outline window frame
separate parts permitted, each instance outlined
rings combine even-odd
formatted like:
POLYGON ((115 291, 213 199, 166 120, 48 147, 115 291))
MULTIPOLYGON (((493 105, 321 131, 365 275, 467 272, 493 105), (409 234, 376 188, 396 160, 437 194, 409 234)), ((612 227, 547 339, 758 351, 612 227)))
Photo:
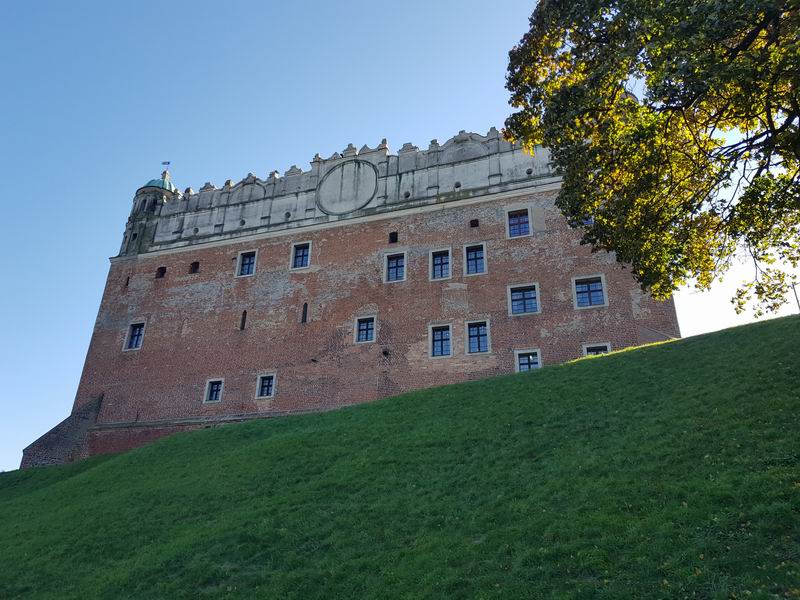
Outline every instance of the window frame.
POLYGON ((506 239, 510 240, 531 237, 533 234, 534 229, 533 214, 533 204, 518 204, 505 207, 505 229, 506 239), (528 214, 528 233, 526 234, 512 236, 510 232, 510 213, 522 211, 522 210, 526 210, 528 214))
POLYGON ((291 247, 289 261, 289 271, 300 271, 309 269, 311 266, 312 260, 312 256, 313 240, 308 240, 306 241, 296 242, 291 244, 291 247), (294 267, 294 263, 296 248, 304 245, 308 245, 308 263, 306 266, 298 267, 294 267))
POLYGON ((383 282, 388 284, 399 283, 406 281, 408 276, 408 270, 409 266, 408 261, 408 250, 398 250, 390 252, 384 252, 383 259, 383 282), (403 271, 403 279, 388 280, 389 264, 389 258, 392 257, 399 256, 402 255, 404 264, 403 271))
POLYGON ((465 321, 464 338, 465 354, 469 356, 484 355, 492 354, 491 331, 490 321, 487 317, 486 319, 476 319, 465 321), (485 352, 477 351, 479 352, 470 352, 469 345, 470 340, 469 331, 469 326, 478 323, 485 323, 486 327, 487 349, 485 352))
POLYGON ((464 244, 463 249, 463 276, 465 277, 478 276, 488 274, 488 261, 487 242, 480 242, 464 244), (483 263, 484 269, 482 272, 474 273, 468 273, 468 259, 467 255, 468 249, 477 247, 481 245, 483 252, 483 263))
POLYGON ((145 319, 137 319, 128 323, 125 333, 123 342, 122 351, 126 352, 139 351, 143 346, 147 323, 145 319), (141 342, 138 347, 132 348, 128 348, 128 344, 131 336, 131 328, 135 325, 139 325, 142 324, 141 342))
POLYGON ((601 308, 607 307, 609 304, 609 296, 605 276, 601 273, 572 277, 571 282, 573 305, 575 310, 583 310, 601 308), (578 306, 577 282, 596 278, 600 279, 603 290, 603 294, 604 300, 603 304, 591 304, 587 306, 578 306))
POLYGON ((452 358, 454 355, 454 329, 451 322, 437 322, 428 324, 428 355, 430 359, 443 359, 452 358), (433 354, 434 340, 433 335, 434 329, 443 329, 446 328, 449 330, 449 354, 435 355, 433 354))
POLYGON ((592 347, 605 346, 606 348, 606 353, 611 353, 611 346, 610 342, 593 342, 589 343, 582 343, 582 356, 592 356, 587 353, 588 348, 592 347))
POLYGON ((249 250, 241 251, 237 254, 237 256, 235 271, 235 278, 243 278, 252 277, 256 275, 257 269, 258 253, 258 249, 253 249, 249 250), (253 272, 248 274, 240 274, 242 262, 243 255, 251 253, 255 254, 254 255, 253 272))
POLYGON ((377 315, 373 314, 368 315, 361 315, 354 318, 354 329, 353 340, 354 344, 360 345, 376 343, 378 330, 378 324, 377 315), (358 337, 359 331, 359 322, 368 319, 372 319, 373 323, 373 337, 371 340, 359 341, 358 337))
POLYGON ((256 378, 255 400, 267 400, 275 397, 277 389, 277 375, 276 371, 269 371, 267 372, 259 373, 256 378), (270 395, 266 396, 260 395, 262 379, 266 377, 272 377, 272 391, 270 395))
POLYGON ((428 261, 429 271, 429 281, 445 281, 451 279, 453 275, 453 267, 454 265, 452 247, 444 247, 430 250, 428 255, 429 259, 428 261), (441 277, 435 278, 433 277, 434 271, 434 254, 443 253, 447 251, 449 262, 449 273, 447 277, 441 277))
POLYGON ((544 365, 540 348, 527 348, 525 349, 514 349, 514 367, 515 373, 520 373, 533 371, 541 369, 544 365), (519 356, 522 354, 530 354, 533 353, 537 353, 538 362, 539 366, 535 369, 529 369, 526 371, 521 371, 519 367, 519 356))
POLYGON ((509 317, 521 317, 541 314, 542 310, 541 291, 538 282, 529 282, 531 283, 511 284, 507 286, 507 312, 509 317), (529 288, 531 287, 535 288, 536 296, 537 310, 531 312, 513 313, 512 291, 523 288, 529 288))
POLYGON ((208 378, 204 387, 203 399, 202 404, 217 404, 223 402, 225 388, 224 387, 225 379, 221 377, 208 378), (209 400, 211 384, 215 382, 221 382, 221 386, 218 400, 209 400))

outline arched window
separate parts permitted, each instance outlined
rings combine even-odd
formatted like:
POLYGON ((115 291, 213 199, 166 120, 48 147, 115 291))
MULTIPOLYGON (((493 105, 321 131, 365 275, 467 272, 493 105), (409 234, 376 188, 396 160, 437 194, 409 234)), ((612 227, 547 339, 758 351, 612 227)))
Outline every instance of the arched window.
POLYGON ((307 323, 308 315, 308 303, 304 303, 302 309, 301 323, 307 323))
POLYGON ((156 272, 155 277, 156 278, 162 278, 166 275, 167 268, 163 266, 159 267, 156 272))
POLYGON ((189 274, 198 273, 200 269, 200 263, 197 261, 195 261, 190 264, 189 270, 189 274))
POLYGON ((247 316, 247 312, 246 310, 242 312, 240 321, 240 325, 239 329, 244 331, 246 324, 247 316))

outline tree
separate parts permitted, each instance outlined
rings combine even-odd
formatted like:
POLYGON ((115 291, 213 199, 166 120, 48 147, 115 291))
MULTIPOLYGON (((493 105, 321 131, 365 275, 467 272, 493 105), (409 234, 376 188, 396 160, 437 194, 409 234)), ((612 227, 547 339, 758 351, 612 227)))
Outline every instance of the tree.
POLYGON ((800 0, 782 2, 765 0, 541 0, 530 19, 530 30, 511 51, 506 84, 516 111, 506 121, 505 135, 533 152, 538 144, 547 147, 564 180, 556 203, 572 226, 583 228, 583 241, 597 250, 615 251, 618 261, 630 265, 636 279, 657 298, 663 299, 689 280, 706 289, 730 267, 735 256, 745 253, 754 263, 754 280, 744 283, 733 300, 740 313, 754 299, 756 314, 779 308, 786 300, 800 257, 800 0))

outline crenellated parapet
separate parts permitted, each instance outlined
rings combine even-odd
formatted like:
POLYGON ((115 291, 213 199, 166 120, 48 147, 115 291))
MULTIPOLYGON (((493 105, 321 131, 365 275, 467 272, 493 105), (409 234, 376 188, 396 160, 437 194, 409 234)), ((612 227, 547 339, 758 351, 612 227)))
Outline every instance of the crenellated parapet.
POLYGON ((448 202, 492 193, 537 186, 558 178, 551 168, 548 151, 542 147, 532 156, 524 152, 520 146, 507 142, 494 127, 484 135, 462 131, 441 145, 434 139, 424 151, 408 142, 392 155, 384 138, 374 149, 366 145, 357 150, 353 144, 325 159, 316 154, 306 171, 294 165, 281 175, 274 170, 264 180, 251 173, 236 184, 229 180, 220 187, 208 182, 196 191, 189 187, 182 193, 175 188, 166 172, 137 191, 120 254, 133 254, 178 247, 275 230, 292 228, 443 202, 448 202))

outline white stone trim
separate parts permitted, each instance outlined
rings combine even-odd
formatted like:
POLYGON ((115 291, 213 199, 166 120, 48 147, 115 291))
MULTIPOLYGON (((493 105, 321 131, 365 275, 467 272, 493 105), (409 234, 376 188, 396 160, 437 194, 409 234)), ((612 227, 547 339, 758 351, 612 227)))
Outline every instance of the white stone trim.
POLYGON ((507 286, 507 312, 509 317, 521 317, 541 314, 542 310, 541 294, 538 282, 530 282, 532 283, 511 284, 507 286), (534 287, 536 291, 536 296, 537 310, 533 312, 518 313, 516 314, 512 312, 512 290, 520 288, 528 288, 530 287, 534 287))
POLYGON ((255 275, 257 271, 258 257, 258 248, 240 251, 237 255, 235 269, 235 278, 244 278, 256 276, 255 275), (249 254, 251 253, 255 253, 254 261, 254 265, 253 272, 249 274, 240 275, 242 256, 245 254, 249 254))
POLYGON ((464 338, 465 354, 471 356, 492 354, 492 345, 490 319, 486 318, 484 319, 473 319, 464 322, 464 338), (477 323, 485 323, 487 332, 487 352, 469 352, 469 325, 477 323))
POLYGON ((432 322, 428 324, 428 357, 431 359, 443 359, 452 358, 454 355, 454 330, 452 322, 432 322), (433 329, 440 328, 444 328, 446 326, 450 332, 450 354, 446 355, 436 356, 433 355, 433 329))
POLYGON ((131 320, 128 324, 125 330, 122 349, 123 352, 132 352, 140 350, 143 347, 147 325, 147 319, 139 319, 131 320), (142 343, 138 347, 134 348, 127 348, 131 332, 131 327, 138 324, 143 324, 142 335, 142 343))
POLYGON ((396 249, 384 251, 383 258, 383 283, 389 284, 400 283, 406 281, 408 277, 409 264, 408 257, 408 249, 396 249), (404 259, 403 278, 401 279, 389 281, 387 278, 388 276, 388 261, 389 257, 399 256, 397 255, 403 255, 404 259))
POLYGON ((463 259, 463 276, 466 277, 478 276, 488 274, 488 260, 487 241, 480 242, 466 243, 463 246, 462 261, 463 259), (478 246, 483 246, 483 252, 484 272, 468 274, 467 271, 468 267, 467 262, 467 249, 472 248, 478 246))
POLYGON ((378 320, 376 314, 369 314, 365 315, 360 315, 355 317, 353 323, 354 332, 353 335, 353 343, 359 345, 376 343, 378 335, 378 320), (373 339, 365 341, 358 341, 358 324, 360 320, 371 319, 373 319, 373 339))
POLYGON ((579 310, 593 309, 607 307, 609 304, 608 288, 606 282, 605 277, 603 273, 596 273, 594 274, 582 275, 571 278, 571 284, 573 303, 574 309, 579 310), (603 288, 604 303, 602 305, 578 306, 576 287, 576 282, 579 280, 598 278, 598 276, 601 280, 601 284, 603 288))
POLYGON ((291 244, 291 247, 289 261, 289 271, 300 271, 310 269, 312 262, 312 254, 313 244, 312 240, 305 240, 307 241, 296 242, 291 244), (293 267, 294 261, 295 251, 295 247, 304 245, 308 244, 308 265, 303 267, 293 267))
POLYGON ((587 351, 588 347, 606 346, 606 352, 611 352, 611 346, 610 342, 592 342, 588 343, 582 343, 582 356, 588 356, 587 351))
POLYGON ((255 400, 266 400, 274 398, 276 394, 277 390, 277 375, 276 371, 269 371, 267 372, 259 373, 256 378, 255 400), (272 393, 268 396, 260 396, 259 394, 261 386, 261 382, 262 378, 271 376, 273 378, 272 393))
POLYGON ((533 203, 522 203, 506 206, 504 209, 504 219, 506 239, 508 240, 519 239, 530 237, 533 235, 534 228, 533 217, 533 203), (509 217, 509 213, 519 211, 526 210, 528 214, 529 224, 529 232, 523 235, 511 236, 510 234, 509 217))
POLYGON ((225 389, 224 384, 225 380, 224 377, 214 377, 206 380, 204 388, 203 396, 202 401, 203 404, 214 404, 221 403, 224 398, 225 389), (222 386, 220 392, 220 399, 213 401, 208 400, 210 389, 210 384, 217 381, 222 381, 222 386))
POLYGON ((428 254, 428 269, 429 281, 445 281, 451 279, 453 275, 454 265, 452 247, 443 247, 430 250, 428 254), (447 277, 433 278, 433 254, 443 252, 447 252, 449 257, 449 273, 447 277))
POLYGON ((522 354, 536 353, 538 358, 539 365, 536 369, 541 369, 544 365, 540 348, 528 348, 526 349, 514 349, 514 369, 516 373, 522 372, 519 369, 519 355, 522 354))

